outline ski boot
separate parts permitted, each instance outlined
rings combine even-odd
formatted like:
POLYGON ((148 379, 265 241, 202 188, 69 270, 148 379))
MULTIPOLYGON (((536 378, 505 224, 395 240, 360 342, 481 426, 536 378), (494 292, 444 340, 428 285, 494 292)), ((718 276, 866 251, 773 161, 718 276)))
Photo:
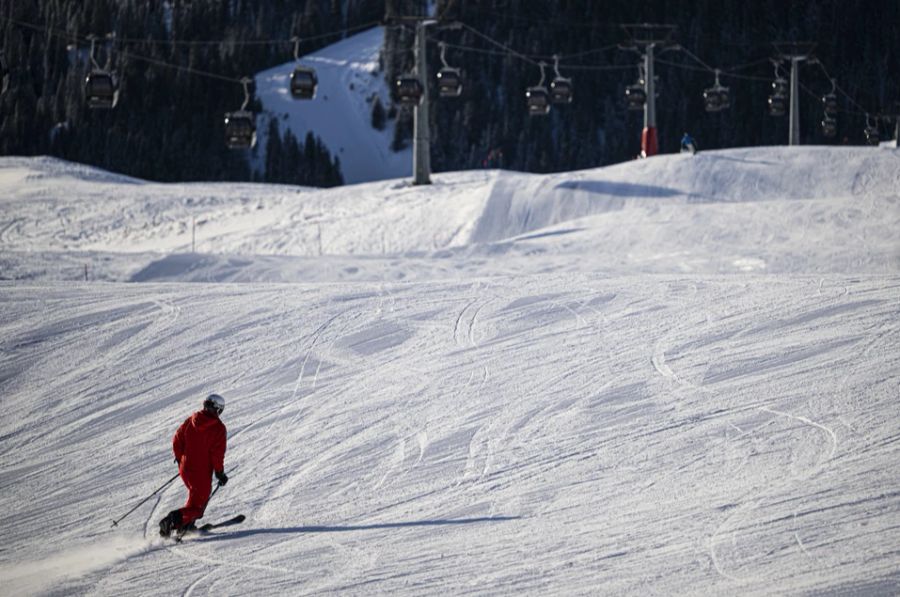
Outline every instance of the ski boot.
POLYGON ((166 538, 171 536, 172 532, 179 528, 181 525, 181 514, 180 510, 173 510, 159 522, 159 530, 160 536, 166 538))

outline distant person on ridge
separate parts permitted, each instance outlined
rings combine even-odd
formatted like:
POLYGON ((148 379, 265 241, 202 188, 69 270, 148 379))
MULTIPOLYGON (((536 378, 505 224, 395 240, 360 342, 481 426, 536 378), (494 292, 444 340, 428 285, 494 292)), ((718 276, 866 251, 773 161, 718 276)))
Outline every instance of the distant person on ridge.
POLYGON ((692 154, 696 153, 696 143, 694 139, 686 132, 685 132, 681 140, 681 152, 688 152, 692 154))
POLYGON ((225 407, 224 398, 217 394, 211 394, 203 401, 203 409, 193 414, 180 425, 173 438, 173 448, 175 461, 179 466, 179 473, 189 493, 184 507, 172 511, 159 522, 161 536, 168 537, 174 532, 181 533, 195 529, 194 521, 203 517, 204 511, 211 495, 212 477, 214 473, 220 486, 224 486, 228 479, 224 471, 224 457, 226 449, 226 428, 219 418, 225 407))

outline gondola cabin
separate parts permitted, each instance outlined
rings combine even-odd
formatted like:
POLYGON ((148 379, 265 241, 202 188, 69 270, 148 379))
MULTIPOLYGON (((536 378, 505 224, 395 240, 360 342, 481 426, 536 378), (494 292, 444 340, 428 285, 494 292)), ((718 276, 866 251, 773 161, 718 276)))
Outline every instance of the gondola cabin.
POLYGON ((837 98, 835 94, 827 94, 822 98, 824 113, 829 116, 833 117, 837 115, 839 110, 838 102, 837 98))
POLYGON ((721 96, 717 88, 709 88, 704 90, 703 94, 705 111, 710 112, 717 112, 721 110, 721 96))
POLYGON ((783 95, 773 95, 768 97, 768 108, 770 116, 783 116, 786 112, 786 97, 783 95))
POLYGON ((395 83, 395 95, 402 105, 411 106, 415 106, 420 104, 424 93, 424 89, 418 78, 411 76, 405 76, 397 79, 395 83))
POLYGON ((547 88, 543 86, 536 86, 527 88, 525 95, 529 114, 533 116, 538 115, 547 115, 550 109, 550 97, 547 88))
POLYGON ((832 138, 836 136, 837 132, 837 123, 835 119, 831 117, 826 115, 824 119, 822 120, 821 125, 822 134, 828 138, 832 138))
POLYGON ((317 76, 315 70, 311 68, 302 66, 297 66, 292 72, 290 80, 290 90, 291 96, 295 99, 300 99, 309 100, 314 98, 317 90, 317 76))
POLYGON ((249 149, 256 145, 256 128, 255 115, 251 112, 245 110, 241 110, 236 112, 226 113, 224 121, 225 127, 225 138, 226 144, 229 149, 249 149))
POLYGON ((781 77, 779 77, 772 83, 773 95, 778 96, 787 96, 789 93, 789 89, 787 80, 781 77))
POLYGON ((5 58, 1 52, 0 54, 0 93, 4 93, 8 90, 9 86, 10 75, 10 71, 7 65, 5 58))
POLYGON ((880 143, 880 139, 878 127, 870 124, 865 127, 864 133, 866 141, 869 145, 877 145, 880 143))
POLYGON ((436 75, 439 91, 441 97, 457 97, 461 95, 462 91, 462 81, 459 69, 449 68, 442 68, 436 75))
POLYGON ((627 104, 627 108, 630 110, 642 110, 646 102, 646 93, 641 83, 627 86, 625 92, 625 97, 627 104))
POLYGON ((111 73, 105 71, 93 70, 87 76, 85 82, 85 94, 88 107, 92 109, 111 109, 116 106, 118 99, 118 89, 115 79, 111 73))
POLYGON ((730 108, 730 91, 728 87, 719 87, 720 103, 720 109, 723 110, 730 108))
POLYGON ((573 88, 571 79, 561 77, 557 77, 551 82, 550 87, 551 101, 555 104, 568 104, 572 102, 573 96, 573 88))
POLYGON ((707 88, 703 93, 704 105, 706 112, 716 112, 724 110, 730 107, 730 93, 727 87, 717 86, 718 87, 707 88))

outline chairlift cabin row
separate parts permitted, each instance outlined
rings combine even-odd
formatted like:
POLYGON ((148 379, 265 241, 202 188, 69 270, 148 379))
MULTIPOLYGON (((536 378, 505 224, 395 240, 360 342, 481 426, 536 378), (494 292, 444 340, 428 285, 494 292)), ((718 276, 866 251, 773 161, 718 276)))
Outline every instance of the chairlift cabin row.
POLYGON ((551 104, 568 104, 572 102, 572 89, 571 82, 567 79, 555 79, 551 84, 550 89, 542 85, 529 87, 526 90, 526 104, 530 115, 545 115, 549 113, 551 104))
POLYGON ((789 91, 787 80, 779 76, 775 80, 772 84, 772 93, 768 99, 768 109, 770 115, 778 117, 783 116, 787 110, 787 103, 789 91))
MULTIPOLYGON (((418 77, 412 74, 407 74, 396 79, 394 87, 395 96, 402 106, 416 106, 420 104, 424 96, 424 87, 418 77)), ((463 86, 461 73, 458 69, 447 67, 440 69, 436 76, 440 97, 457 97, 461 95, 463 86)))
POLYGON ((833 117, 837 115, 839 110, 838 100, 834 93, 830 93, 825 95, 822 99, 824 112, 828 116, 833 117))
POLYGON ((551 104, 568 104, 572 102, 573 94, 572 80, 561 76, 558 66, 558 56, 554 56, 554 63, 555 78, 551 81, 549 88, 544 84, 545 78, 545 62, 539 63, 541 71, 541 78, 537 85, 528 87, 525 94, 527 110, 531 116, 543 116, 549 113, 551 104))

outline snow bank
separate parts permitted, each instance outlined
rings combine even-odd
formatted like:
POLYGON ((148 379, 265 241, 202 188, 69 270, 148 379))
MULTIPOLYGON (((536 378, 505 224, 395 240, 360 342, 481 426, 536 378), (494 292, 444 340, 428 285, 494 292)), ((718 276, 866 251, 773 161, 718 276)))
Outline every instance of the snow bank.
POLYGON ((494 170, 438 174, 433 185, 416 188, 405 181, 383 181, 323 190, 276 185, 158 184, 108 178, 102 172, 50 159, 0 158, 0 279, 84 279, 85 264, 90 278, 111 280, 274 281, 342 280, 378 278, 379 268, 389 267, 390 279, 485 275, 500 268, 509 273, 527 271, 529 255, 542 254, 544 271, 679 272, 802 271, 812 273, 897 271, 900 261, 892 233, 900 224, 900 153, 876 148, 781 147, 704 152, 694 156, 670 155, 577 172, 539 175, 494 170), (336 262, 366 255, 360 264, 336 262), (328 255, 330 265, 315 264, 314 259, 328 255), (130 266, 120 258, 123 253, 133 254, 130 266), (204 257, 184 258, 193 248, 204 257), (63 252, 56 264, 52 253, 63 252), (404 266, 391 257, 404 257, 404 266))

